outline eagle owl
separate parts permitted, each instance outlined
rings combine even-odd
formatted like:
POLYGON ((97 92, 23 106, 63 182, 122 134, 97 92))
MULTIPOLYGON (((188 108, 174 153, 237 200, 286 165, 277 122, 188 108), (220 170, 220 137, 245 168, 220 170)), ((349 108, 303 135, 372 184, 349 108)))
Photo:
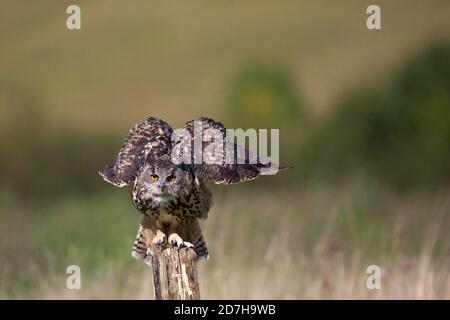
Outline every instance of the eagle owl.
POLYGON ((132 257, 145 260, 152 253, 151 249, 152 245, 167 245, 192 247, 198 259, 208 259, 208 250, 197 219, 206 219, 212 203, 211 193, 205 183, 230 184, 254 179, 263 173, 263 168, 270 168, 270 163, 262 161, 246 149, 232 142, 227 142, 225 136, 226 130, 221 123, 203 117, 198 120, 187 122, 184 128, 190 144, 200 137, 203 159, 213 159, 231 150, 245 158, 245 162, 212 161, 201 163, 195 160, 193 155, 191 161, 185 161, 178 164, 172 160, 173 150, 182 140, 173 141, 173 130, 168 124, 159 119, 151 117, 130 130, 113 164, 99 171, 104 180, 118 187, 132 185, 132 197, 134 205, 143 216, 132 249, 132 257), (212 152, 208 146, 211 141, 202 136, 212 129, 224 136, 223 150, 212 152), (195 127, 195 123, 201 123, 200 130, 195 127))

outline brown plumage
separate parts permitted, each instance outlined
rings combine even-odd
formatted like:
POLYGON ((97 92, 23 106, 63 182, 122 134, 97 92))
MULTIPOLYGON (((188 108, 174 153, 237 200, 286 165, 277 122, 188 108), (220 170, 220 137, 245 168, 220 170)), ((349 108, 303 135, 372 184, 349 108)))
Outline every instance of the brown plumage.
POLYGON ((246 149, 232 142, 227 142, 225 136, 226 130, 222 124, 211 119, 204 118, 186 123, 183 135, 173 136, 173 129, 162 120, 151 117, 130 130, 114 163, 99 172, 104 180, 118 187, 133 184, 132 196, 135 207, 144 215, 133 246, 132 254, 135 258, 144 259, 151 253, 151 244, 186 246, 193 246, 198 258, 208 258, 208 251, 198 221, 207 217, 208 212, 212 204, 211 194, 205 183, 228 184, 251 180, 259 176, 262 169, 270 167, 270 163, 262 161, 246 149), (194 141, 201 141, 201 160, 196 152, 184 154, 186 145, 194 151, 194 141), (223 137, 223 144, 213 150, 211 133, 223 137), (174 156, 185 157, 183 163, 174 162, 174 156), (245 159, 245 163, 235 161, 239 158, 245 159), (234 159, 226 158, 230 155, 234 155, 234 159))

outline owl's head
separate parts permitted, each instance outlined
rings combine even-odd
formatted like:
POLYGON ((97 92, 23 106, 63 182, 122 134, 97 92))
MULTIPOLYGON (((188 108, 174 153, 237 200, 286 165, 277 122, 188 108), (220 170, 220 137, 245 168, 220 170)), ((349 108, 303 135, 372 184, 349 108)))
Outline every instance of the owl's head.
POLYGON ((144 200, 149 200, 153 202, 159 202, 173 200, 178 200, 183 193, 189 192, 195 178, 194 177, 192 172, 182 165, 175 165, 171 160, 156 160, 150 165, 145 166, 139 173, 135 183, 134 190, 144 200))

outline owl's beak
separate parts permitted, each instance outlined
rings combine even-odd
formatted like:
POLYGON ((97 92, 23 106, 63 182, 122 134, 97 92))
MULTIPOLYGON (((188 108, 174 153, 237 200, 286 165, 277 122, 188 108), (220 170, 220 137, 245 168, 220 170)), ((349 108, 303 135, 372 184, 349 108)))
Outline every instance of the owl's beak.
POLYGON ((164 194, 166 192, 167 188, 167 186, 165 182, 161 182, 159 187, 160 193, 160 194, 164 194))
POLYGON ((156 185, 149 185, 149 188, 151 188, 151 192, 153 196, 158 196, 156 197, 163 196, 166 192, 167 187, 162 183, 160 183, 156 185))
POLYGON ((168 187, 164 181, 159 181, 161 182, 151 185, 149 185, 149 188, 151 188, 151 192, 153 196, 158 197, 165 197, 169 195, 168 191, 167 190, 168 187))

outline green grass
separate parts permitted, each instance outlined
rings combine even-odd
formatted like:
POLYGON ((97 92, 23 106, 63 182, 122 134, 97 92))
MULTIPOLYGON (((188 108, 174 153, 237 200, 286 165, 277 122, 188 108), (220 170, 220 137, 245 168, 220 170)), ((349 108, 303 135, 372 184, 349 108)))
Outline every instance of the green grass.
MULTIPOLYGON (((150 115, 157 115, 167 119, 176 126, 201 115, 222 116, 221 107, 234 74, 244 62, 280 63, 293 73, 296 87, 304 96, 305 105, 313 116, 319 118, 326 117, 335 104, 335 100, 348 90, 362 83, 369 85, 381 82, 393 67, 413 52, 419 50, 437 38, 450 39, 448 13, 450 9, 448 1, 436 1, 426 6, 420 1, 382 1, 383 15, 383 31, 370 33, 365 26, 367 4, 356 0, 338 4, 325 1, 306 3, 295 0, 275 1, 214 2, 204 1, 165 3, 158 1, 116 1, 113 6, 109 1, 79 1, 82 11, 82 30, 72 32, 65 28, 65 10, 69 2, 47 0, 32 4, 21 1, 7 1, 0 16, 2 49, 0 53, 1 85, 9 91, 22 89, 33 92, 44 107, 46 116, 59 126, 74 128, 83 132, 96 131, 127 130, 131 124, 150 115)), ((0 96, 0 114, 8 105, 0 96)))
MULTIPOLYGON (((271 66, 280 64, 292 77, 292 91, 298 94, 308 120, 307 129, 319 127, 337 104, 337 99, 357 86, 380 87, 391 71, 435 40, 450 38, 449 1, 437 1, 425 6, 422 1, 381 1, 383 31, 371 32, 365 28, 366 4, 355 0, 344 3, 285 1, 160 2, 138 1, 80 1, 82 12, 82 32, 72 32, 65 28, 67 1, 48 0, 37 3, 7 1, 0 12, 0 127, 2 154, 0 163, 0 298, 151 298, 151 277, 147 267, 129 256, 139 219, 125 190, 116 190, 102 183, 95 171, 110 162, 123 136, 132 125, 151 115, 163 118, 175 127, 200 116, 239 119, 239 114, 226 106, 226 99, 241 68, 254 63, 271 66), (70 291, 65 288, 66 266, 77 263, 82 269, 82 291, 70 291)), ((211 255, 211 260, 200 265, 201 292, 205 298, 450 298, 449 258, 450 210, 447 189, 399 194, 371 180, 360 179, 355 182, 292 184, 304 178, 304 172, 299 171, 237 186, 215 188, 215 205, 208 220, 202 224, 211 255), (378 263, 383 269, 382 291, 372 293, 365 287, 366 267, 378 263)), ((280 134, 294 133, 281 150, 284 162, 298 152, 303 139, 295 129, 280 134)))
MULTIPOLYGON (((450 203, 445 192, 428 197, 418 195, 403 197, 392 195, 385 189, 366 180, 336 189, 322 185, 308 187, 308 192, 292 186, 268 189, 249 183, 241 186, 215 187, 215 204, 207 221, 201 224, 210 250, 210 261, 200 263, 200 279, 203 298, 379 298, 449 298, 450 203), (365 288, 365 269, 372 264, 380 265, 385 273, 382 291, 374 293, 365 288)), ((1 232, 0 237, 0 298, 148 298, 152 296, 150 270, 141 262, 134 260, 130 255, 130 249, 139 219, 125 190, 112 190, 105 193, 84 197, 65 197, 54 203, 37 207, 20 207, 19 202, 2 195, 0 215, 1 232), (65 290, 66 269, 69 264, 78 264, 82 271, 82 291, 65 290)))

